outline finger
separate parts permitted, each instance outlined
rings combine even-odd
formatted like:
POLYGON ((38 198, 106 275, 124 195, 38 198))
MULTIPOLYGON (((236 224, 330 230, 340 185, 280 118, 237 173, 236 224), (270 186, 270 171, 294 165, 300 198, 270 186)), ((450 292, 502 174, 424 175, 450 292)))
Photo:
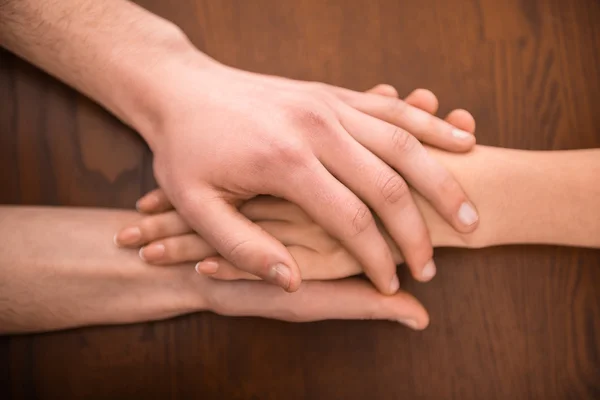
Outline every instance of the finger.
MULTIPOLYGON (((301 246, 291 245, 288 249, 300 267, 303 281, 308 280, 331 280, 344 278, 362 273, 362 268, 358 262, 346 251, 341 251, 331 255, 330 254, 324 255, 314 250, 301 246)), ((220 257, 210 257, 202 262, 198 263, 196 267, 197 272, 211 277, 215 279, 226 280, 232 280, 245 279, 254 280, 259 279, 255 276, 247 273, 238 269, 226 260, 220 257)))
MULTIPOLYGON (((426 281, 432 279, 435 273, 435 265, 432 259, 433 255, 433 249, 428 231, 420 212, 404 179, 392 168, 360 144, 344 131, 335 145, 326 146, 321 156, 323 163, 328 170, 369 205, 375 212, 402 252, 406 263, 417 280, 426 281), (338 153, 345 154, 343 158, 339 157, 338 153)), ((353 114, 357 111, 349 109, 353 114)), ((397 157, 404 157, 401 153, 397 157)))
POLYGON ((228 203, 216 189, 204 188, 200 190, 184 192, 185 197, 176 202, 177 208, 184 219, 212 246, 224 257, 240 269, 258 276, 267 281, 276 284, 289 291, 296 291, 301 281, 298 266, 293 258, 282 244, 255 224, 242 215, 233 205, 228 203))
POLYGON ((458 128, 467 132, 474 134, 476 126, 475 120, 473 116, 467 111, 462 109, 456 109, 449 113, 445 119, 449 123, 458 128))
POLYGON ((174 209, 171 203, 162 189, 158 188, 150 192, 145 195, 136 202, 136 209, 140 212, 149 214, 163 212, 174 209))
POLYGON ((180 263, 200 260, 217 255, 216 250, 195 233, 183 235, 171 237, 155 241, 141 248, 139 252, 140 258, 150 264, 159 265, 179 264, 180 263))
POLYGON ((240 212, 252 221, 283 221, 297 223, 306 223, 312 221, 308 215, 297 205, 286 200, 270 196, 259 196, 248 201, 240 207, 240 212))
POLYGON ((439 102, 436 96, 430 91, 426 89, 416 89, 407 96, 404 100, 408 105, 418 108, 430 114, 434 115, 437 113, 439 106, 439 102))
MULTIPOLYGON (((439 102, 434 93, 426 89, 419 88, 410 93, 404 100, 407 104, 420 109, 434 115, 438 112, 439 102)), ((457 109, 449 113, 445 121, 459 129, 463 130, 475 135, 475 121, 473 117, 468 111, 461 109, 457 109)), ((369 93, 398 98, 398 93, 393 86, 385 84, 380 84, 365 92, 369 93)))
POLYGON ((370 93, 361 93, 331 86, 332 91, 347 104, 359 111, 397 126, 409 132, 420 141, 449 151, 460 152, 468 151, 474 146, 476 141, 474 136, 453 126, 447 122, 440 119, 416 107, 412 106, 401 100, 389 97, 375 95, 370 93))
POLYGON ((441 216, 445 218, 456 230, 467 233, 474 230, 479 220, 475 209, 458 183, 450 173, 431 157, 422 145, 409 133, 398 127, 348 108, 340 108, 340 118, 343 125, 356 140, 395 169, 421 194, 431 203, 441 216))
POLYGON ((366 282, 358 279, 348 279, 334 282, 304 282, 297 292, 291 294, 282 292, 262 282, 235 281, 231 282, 213 281, 210 287, 210 297, 207 303, 208 309, 218 314, 230 316, 254 316, 278 319, 293 322, 305 322, 332 319, 367 319, 396 321, 418 330, 424 329, 429 324, 429 318, 425 309, 414 297, 402 291, 392 296, 382 295, 366 282))
POLYGON ((156 240, 172 236, 182 235, 188 233, 193 232, 192 228, 186 223, 176 211, 170 211, 163 213, 144 217, 138 221, 124 228, 117 233, 114 238, 114 242, 121 247, 136 248, 156 240))
POLYGON ((374 87, 366 91, 366 93, 370 93, 385 96, 397 98, 398 97, 398 93, 396 89, 392 86, 388 84, 379 84, 374 87))
POLYGON ((306 171, 296 173, 290 177, 290 183, 287 188, 303 188, 304 190, 289 190, 282 196, 301 206, 315 222, 340 241, 343 246, 351 252, 364 268, 366 274, 373 283, 382 293, 391 294, 395 293, 399 287, 399 283, 390 249, 379 231, 369 208, 348 188, 339 182, 321 163, 317 162, 306 171))
POLYGON ((219 256, 208 258, 196 264, 195 269, 198 274, 207 276, 208 277, 219 280, 260 280, 260 278, 254 275, 239 269, 223 258, 219 256))
MULTIPOLYGON (((439 103, 437 98, 431 91, 424 89, 417 89, 405 98, 405 102, 410 105, 418 108, 432 114, 436 114, 438 109, 439 103)), ((457 128, 475 135, 475 121, 472 115, 468 111, 461 109, 456 109, 449 113, 445 120, 447 122, 457 128)))

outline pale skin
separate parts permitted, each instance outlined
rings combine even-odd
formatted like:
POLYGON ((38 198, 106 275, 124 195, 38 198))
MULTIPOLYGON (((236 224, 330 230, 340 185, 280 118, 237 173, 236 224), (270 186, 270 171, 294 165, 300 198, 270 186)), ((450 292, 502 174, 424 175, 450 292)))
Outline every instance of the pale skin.
POLYGON ((373 217, 372 209, 405 257, 415 279, 426 280, 430 269, 435 269, 432 244, 424 221, 406 183, 419 192, 458 233, 472 232, 478 224, 478 212, 454 177, 418 141, 454 152, 466 152, 476 144, 471 130, 461 129, 401 100, 372 93, 361 93, 321 83, 298 81, 246 72, 222 65, 196 49, 178 27, 126 0, 0 0, 0 36, 3 46, 91 97, 141 134, 154 153, 154 169, 157 181, 182 218, 223 257, 240 269, 291 291, 298 290, 302 278, 297 263, 285 246, 238 211, 237 206, 261 193, 283 198, 298 205, 356 258, 379 291, 392 295, 399 287, 393 256, 373 217))

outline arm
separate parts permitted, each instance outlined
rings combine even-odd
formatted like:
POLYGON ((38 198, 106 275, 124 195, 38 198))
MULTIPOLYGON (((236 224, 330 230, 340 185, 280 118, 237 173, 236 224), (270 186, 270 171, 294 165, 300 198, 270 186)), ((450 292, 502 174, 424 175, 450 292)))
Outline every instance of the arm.
POLYGON ((433 156, 451 171, 469 195, 479 205, 480 229, 470 234, 456 234, 422 198, 417 200, 427 222, 435 246, 482 247, 509 244, 548 244, 589 247, 600 247, 600 154, 600 149, 561 151, 530 151, 478 146, 472 152, 462 155, 456 155, 433 149, 429 149, 433 156))
POLYGON ((476 230, 477 220, 473 205, 443 167, 429 157, 417 138, 451 151, 467 151, 476 143, 473 135, 397 99, 320 84, 254 74, 221 65, 196 49, 178 27, 127 0, 0 0, 0 34, 2 45, 98 101, 144 137, 154 153, 154 172, 158 182, 188 224, 234 265, 292 291, 296 290, 301 280, 297 264, 283 245, 239 214, 233 205, 264 193, 287 199, 302 206, 311 217, 347 246, 364 267, 367 274, 382 293, 394 293, 399 285, 391 254, 375 223, 370 208, 378 214, 396 244, 401 247, 413 274, 420 278, 423 267, 431 262, 432 247, 423 221, 404 181, 408 182, 425 196, 453 227, 462 233, 476 230), (469 220, 457 210, 470 206, 469 220))
MULTIPOLYGON (((593 247, 600 247, 600 149, 588 150, 537 152, 478 146, 471 152, 463 155, 456 155, 429 148, 430 154, 452 172, 471 198, 478 202, 481 221, 479 229, 471 234, 459 234, 440 217, 427 201, 416 194, 416 202, 425 219, 434 246, 475 248, 507 244, 530 243, 593 247)), ((342 246, 319 227, 297 206, 278 199, 252 200, 241 208, 245 214, 279 239, 284 240, 299 263, 304 279, 334 279, 360 273, 361 266, 342 246)), ((121 242, 133 247, 146 244, 139 253, 147 262, 163 264, 181 261, 205 260, 198 264, 199 271, 224 279, 252 278, 237 270, 223 259, 215 258, 215 253, 199 236, 187 234, 191 229, 172 211, 142 218, 128 228, 138 230, 139 235, 135 238, 123 229, 117 237, 121 242)), ((138 204, 146 212, 168 209, 168 201, 161 191, 157 190, 142 198, 138 204)), ((388 236, 388 243, 398 264, 403 261, 401 253, 388 236)), ((430 273, 430 278, 436 273, 434 268, 430 273)))
POLYGON ((170 22, 129 1, 115 0, 98 1, 90 0, 0 0, 0 44, 100 103, 124 122, 138 130, 142 134, 148 133, 155 121, 149 119, 162 99, 158 97, 156 82, 167 79, 174 64, 187 61, 193 54, 197 68, 207 68, 217 63, 194 49, 180 29, 170 22))
POLYGON ((234 316, 258 316, 293 321, 307 321, 325 319, 385 319, 397 321, 420 330, 428 324, 427 311, 411 296, 403 292, 391 297, 379 294, 368 284, 353 279, 332 283, 311 282, 302 285, 298 292, 289 294, 276 287, 259 282, 220 282, 200 276, 194 272, 193 265, 180 264, 169 268, 149 266, 140 260, 135 251, 126 251, 115 247, 112 241, 112 232, 124 223, 131 222, 139 218, 135 212, 128 211, 45 207, 18 207, 0 206, 0 334, 45 331, 89 325, 130 323, 161 319, 195 311, 210 310, 220 314, 234 316))

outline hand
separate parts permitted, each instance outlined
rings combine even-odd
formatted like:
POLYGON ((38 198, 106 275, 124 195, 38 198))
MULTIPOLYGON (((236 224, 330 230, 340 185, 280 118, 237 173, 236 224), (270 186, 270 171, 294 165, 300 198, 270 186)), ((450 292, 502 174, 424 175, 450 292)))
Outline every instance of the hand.
POLYGON ((467 150, 475 143, 474 135, 452 136, 457 131, 451 125, 397 99, 371 94, 363 94, 319 84, 299 82, 247 73, 214 66, 205 75, 194 68, 178 72, 171 86, 176 91, 165 94, 164 112, 157 116, 160 128, 146 136, 155 153, 154 169, 159 184, 185 220, 227 259, 241 269, 293 291, 297 289, 301 279, 297 264, 282 244, 240 215, 235 206, 259 194, 271 194, 299 204, 314 220, 342 243, 356 258, 379 290, 388 294, 397 291, 398 282, 392 257, 368 207, 361 198, 379 215, 386 229, 401 249, 414 276, 423 280, 423 267, 433 266, 431 245, 426 228, 404 181, 392 167, 399 171, 459 231, 471 231, 476 224, 476 213, 451 175, 429 157, 417 139, 454 150, 467 150), (383 119, 410 130, 416 137, 383 119))
POLYGON ((426 328, 429 323, 429 317, 423 306, 411 295, 402 291, 390 296, 380 294, 369 283, 357 278, 331 282, 304 282, 295 293, 284 293, 275 286, 262 282, 236 281, 224 282, 197 275, 190 283, 191 287, 201 299, 198 311, 212 311, 218 314, 229 316, 255 316, 295 322, 304 322, 331 319, 374 319, 395 321, 406 325, 413 329, 420 330, 426 328))
MULTIPOLYGON (((185 292, 198 299, 192 309, 200 311, 205 310, 228 316, 257 316, 299 322, 329 319, 382 319, 396 321, 418 330, 425 328, 429 322, 428 314, 422 305, 410 294, 400 291, 392 296, 380 294, 367 282, 354 278, 331 282, 313 281, 304 281, 295 293, 286 293, 271 285, 260 282, 247 282, 259 278, 235 267, 217 255, 216 250, 194 232, 175 211, 170 211, 145 217, 129 226, 140 230, 141 244, 149 244, 140 250, 140 257, 148 263, 163 265, 170 264, 182 274, 186 274, 192 267, 181 263, 212 257, 197 265, 198 276, 184 278, 187 283, 185 292)), ((267 232, 283 242, 299 264, 303 279, 332 280, 362 273, 361 266, 346 250, 343 246, 312 221, 298 206, 284 200, 270 197, 258 197, 251 200, 241 208, 241 212, 267 232)), ((158 190, 151 193, 154 197, 166 200, 162 191, 158 190)), ((132 273, 148 276, 149 270, 132 273)), ((401 263, 401 258, 396 250, 394 259, 401 263)), ((161 202, 155 206, 167 207, 167 203, 161 202)), ((166 283, 174 279, 159 278, 166 283)))

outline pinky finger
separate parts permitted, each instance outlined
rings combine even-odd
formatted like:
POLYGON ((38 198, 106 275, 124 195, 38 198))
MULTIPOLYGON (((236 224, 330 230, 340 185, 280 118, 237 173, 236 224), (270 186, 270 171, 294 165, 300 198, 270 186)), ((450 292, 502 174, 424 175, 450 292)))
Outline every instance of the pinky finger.
POLYGON ((401 291, 391 296, 381 294, 369 283, 359 279, 347 279, 342 281, 324 282, 318 281, 302 283, 298 291, 294 293, 285 293, 274 286, 263 282, 235 281, 228 282, 214 281, 210 283, 209 298, 207 302, 208 309, 218 314, 230 316, 253 316, 271 318, 293 322, 306 322, 332 319, 353 320, 388 320, 398 322, 417 330, 424 329, 429 323, 429 318, 426 310, 412 295, 401 291))

